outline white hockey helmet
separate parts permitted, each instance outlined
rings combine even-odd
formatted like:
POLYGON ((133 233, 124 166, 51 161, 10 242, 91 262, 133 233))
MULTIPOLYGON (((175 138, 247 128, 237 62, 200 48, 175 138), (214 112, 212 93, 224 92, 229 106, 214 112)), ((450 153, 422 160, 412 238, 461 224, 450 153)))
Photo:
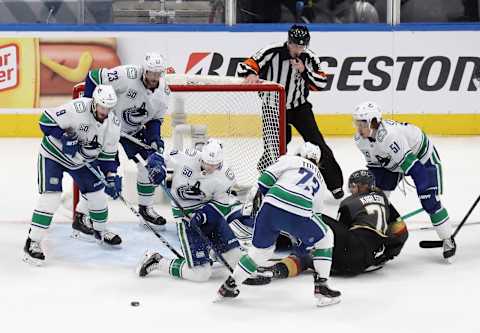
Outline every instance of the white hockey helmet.
POLYGON ((223 163, 223 146, 221 142, 215 139, 209 139, 205 144, 200 154, 200 157, 203 162, 210 165, 217 165, 223 163))
POLYGON ((105 108, 110 109, 114 108, 116 106, 117 102, 117 96, 112 86, 108 85, 98 85, 94 90, 92 96, 94 108, 96 109, 96 106, 99 105, 105 108))
POLYGON ((375 103, 370 101, 368 101, 360 104, 355 107, 354 111, 352 116, 354 121, 366 121, 369 127, 373 119, 376 119, 378 123, 382 119, 380 107, 375 103))
POLYGON ((150 53, 146 53, 143 66, 144 71, 154 72, 163 74, 166 70, 166 66, 165 59, 160 54, 153 52, 148 52, 150 53))
POLYGON ((316 145, 309 142, 305 142, 301 148, 300 151, 300 156, 309 160, 315 161, 317 164, 320 160, 321 156, 321 152, 320 147, 316 145))

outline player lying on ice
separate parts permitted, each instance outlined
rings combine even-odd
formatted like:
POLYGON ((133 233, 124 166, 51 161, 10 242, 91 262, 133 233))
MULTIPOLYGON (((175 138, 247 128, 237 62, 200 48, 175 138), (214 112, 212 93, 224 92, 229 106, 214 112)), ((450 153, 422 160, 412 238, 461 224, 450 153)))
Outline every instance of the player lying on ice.
MULTIPOLYGON (((322 215, 323 221, 330 226, 334 235, 334 244, 332 260, 332 273, 336 275, 354 275, 377 269, 398 255, 408 237, 408 232, 405 224, 395 209, 389 202, 384 193, 375 186, 373 174, 366 170, 358 170, 351 174, 348 181, 349 188, 352 194, 341 202, 339 209, 338 221, 326 215, 322 215)), ((308 269, 314 269, 313 265, 312 256, 306 249, 304 244, 288 234, 283 236, 281 244, 277 242, 277 250, 289 250, 293 253, 272 266, 261 268, 262 271, 268 270, 273 272, 273 278, 282 278, 293 277, 308 269)), ((253 220, 247 210, 237 210, 230 215, 228 220, 232 229, 239 239, 247 239, 252 236, 253 220)))
POLYGON ((333 242, 333 234, 329 227, 322 220, 320 216, 314 213, 319 211, 321 205, 320 188, 323 181, 317 165, 321 156, 319 147, 308 142, 302 146, 299 156, 287 155, 282 156, 276 163, 268 167, 261 175, 258 180, 258 189, 256 202, 263 200, 256 217, 252 243, 248 253, 242 256, 234 271, 221 286, 218 292, 219 298, 233 298, 239 295, 239 284, 257 272, 257 268, 266 264, 273 254, 276 240, 282 230, 302 241, 306 250, 310 251, 312 257, 314 270, 314 293, 318 307, 339 303, 341 292, 330 289, 327 283, 330 274, 333 242))
POLYGON ((443 258, 450 263, 454 258, 456 250, 456 245, 452 237, 452 230, 447 210, 443 207, 439 197, 443 193, 442 170, 440 158, 436 149, 433 144, 421 129, 409 123, 401 123, 390 120, 383 120, 379 106, 373 102, 365 102, 355 107, 353 114, 353 119, 357 132, 354 139, 357 146, 364 156, 369 170, 374 174, 377 187, 385 191, 394 191, 402 176, 409 176, 413 179, 420 202, 424 210, 429 214, 431 222, 440 239, 443 240, 443 258))
POLYGON ((111 86, 98 85, 95 89, 91 98, 79 98, 59 107, 44 110, 39 121, 41 130, 44 135, 41 144, 37 167, 39 192, 40 196, 33 214, 30 228, 24 248, 25 255, 24 260, 38 265, 44 262, 45 256, 41 243, 47 232, 55 212, 61 203, 63 172, 70 174, 88 200, 88 211, 92 224, 94 237, 100 242, 112 245, 117 245, 121 243, 121 237, 107 230, 105 226, 108 215, 107 199, 106 193, 115 198, 121 190, 121 179, 116 173, 118 164, 115 160, 120 134, 120 121, 111 111, 116 106, 117 97, 111 86), (102 170, 97 174, 105 177, 110 186, 106 188, 101 180, 87 167, 87 163, 97 170, 102 170))
MULTIPOLYGON (((90 97, 95 87, 100 84, 107 84, 112 86, 118 97, 118 102, 114 112, 120 120, 122 132, 129 134, 156 149, 156 151, 163 152, 164 143, 161 137, 161 125, 168 106, 169 89, 165 79, 166 66, 164 58, 160 54, 147 52, 142 65, 128 64, 109 69, 105 68, 91 70, 85 81, 84 97, 90 97)), ((123 137, 119 140, 127 157, 137 165, 137 187, 139 207, 138 212, 147 223, 151 223, 158 227, 165 225, 166 220, 155 211, 153 207, 154 194, 156 186, 150 182, 147 171, 135 155, 140 154, 144 160, 155 151, 145 149, 123 137)), ((91 224, 86 213, 87 204, 83 194, 77 208, 72 226, 76 233, 83 236, 92 234, 91 224)))
MULTIPOLYGON (((177 223, 177 231, 184 258, 176 258, 172 259, 164 257, 158 253, 147 251, 137 269, 137 274, 143 277, 157 270, 174 277, 199 282, 207 281, 210 277, 212 272, 211 257, 212 247, 223 256, 230 266, 236 265, 243 253, 238 242, 226 221, 225 216, 230 212, 230 189, 235 181, 235 176, 232 170, 223 162, 223 149, 221 143, 214 139, 209 139, 201 151, 190 149, 180 152, 175 150, 165 157, 168 168, 173 170, 171 193, 181 206, 181 208, 172 203, 173 215, 177 223), (199 234, 197 228, 209 239, 207 243, 199 234)), ((165 178, 165 165, 162 156, 156 153, 150 156, 147 163, 151 180, 155 184, 162 184, 165 178)), ((249 280, 254 284, 261 280, 269 280, 258 276, 257 281, 249 280)))

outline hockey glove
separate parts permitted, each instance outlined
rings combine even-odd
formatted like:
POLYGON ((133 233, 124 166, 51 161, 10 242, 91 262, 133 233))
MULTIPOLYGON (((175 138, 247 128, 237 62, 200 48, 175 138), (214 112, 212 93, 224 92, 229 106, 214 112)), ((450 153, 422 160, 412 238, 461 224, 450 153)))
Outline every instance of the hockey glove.
POLYGON ((122 177, 121 177, 117 175, 107 176, 105 180, 106 180, 107 184, 109 185, 105 187, 105 193, 107 194, 114 199, 117 199, 122 190, 122 177))
POLYGON ((150 145, 155 151, 154 151, 151 153, 157 152, 161 154, 163 154, 164 150, 164 141, 159 138, 151 142, 150 145))
POLYGON ((156 185, 160 185, 166 177, 166 173, 167 173, 163 156, 156 152, 148 156, 146 168, 148 172, 149 178, 152 183, 156 185))
POLYGON ((78 152, 78 139, 76 134, 68 135, 70 134, 64 133, 62 137, 61 136, 62 149, 63 153, 72 157, 78 152))

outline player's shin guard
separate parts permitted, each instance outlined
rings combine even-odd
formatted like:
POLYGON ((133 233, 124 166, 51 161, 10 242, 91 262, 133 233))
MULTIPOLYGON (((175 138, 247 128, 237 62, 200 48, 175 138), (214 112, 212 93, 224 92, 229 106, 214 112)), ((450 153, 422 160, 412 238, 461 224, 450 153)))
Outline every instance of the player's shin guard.
POLYGON ((146 206, 152 206, 153 204, 155 189, 156 188, 150 181, 148 177, 148 173, 145 167, 139 162, 137 165, 137 187, 138 199, 139 205, 146 206))
POLYGON ((98 242, 102 244, 115 245, 119 245, 122 241, 120 237, 112 232, 107 230, 105 225, 107 221, 108 217, 108 213, 107 200, 106 195, 103 189, 102 190, 85 194, 88 203, 89 215, 90 219, 92 222, 94 235, 98 242))
POLYGON ((37 203, 37 205, 33 213, 30 229, 28 235, 24 248, 25 256, 23 261, 37 265, 41 265, 45 259, 45 255, 41 246, 41 242, 45 235, 51 223, 54 213, 60 205, 61 199, 61 192, 51 192, 49 193, 41 193, 37 203))
POLYGON ((137 188, 139 208, 139 212, 145 222, 153 224, 160 227, 166 224, 166 219, 158 214, 153 208, 154 197, 156 186, 152 184, 148 177, 148 173, 145 167, 139 162, 137 165, 137 188))
POLYGON ((33 213, 29 235, 32 240, 40 242, 43 238, 45 234, 51 223, 54 213, 58 208, 61 202, 61 192, 50 192, 40 194, 36 207, 33 213))

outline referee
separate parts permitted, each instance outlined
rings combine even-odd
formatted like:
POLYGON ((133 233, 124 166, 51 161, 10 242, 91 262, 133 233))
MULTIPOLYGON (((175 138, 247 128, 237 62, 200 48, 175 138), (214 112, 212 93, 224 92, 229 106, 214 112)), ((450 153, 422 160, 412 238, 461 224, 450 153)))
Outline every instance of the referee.
POLYGON ((320 147, 322 154, 320 162, 320 170, 328 188, 336 199, 342 198, 344 194, 343 189, 343 177, 341 169, 334 157, 333 153, 326 143, 316 123, 312 109, 312 104, 307 101, 309 90, 320 90, 326 86, 326 74, 321 70, 319 58, 308 47, 310 36, 307 26, 299 25, 294 25, 289 29, 287 42, 279 43, 265 47, 239 65, 238 75, 245 78, 245 83, 259 83, 261 79, 276 82, 283 85, 286 91, 286 117, 287 123, 286 134, 287 144, 291 141, 292 133, 292 124, 301 135, 304 141, 314 143, 320 147))

